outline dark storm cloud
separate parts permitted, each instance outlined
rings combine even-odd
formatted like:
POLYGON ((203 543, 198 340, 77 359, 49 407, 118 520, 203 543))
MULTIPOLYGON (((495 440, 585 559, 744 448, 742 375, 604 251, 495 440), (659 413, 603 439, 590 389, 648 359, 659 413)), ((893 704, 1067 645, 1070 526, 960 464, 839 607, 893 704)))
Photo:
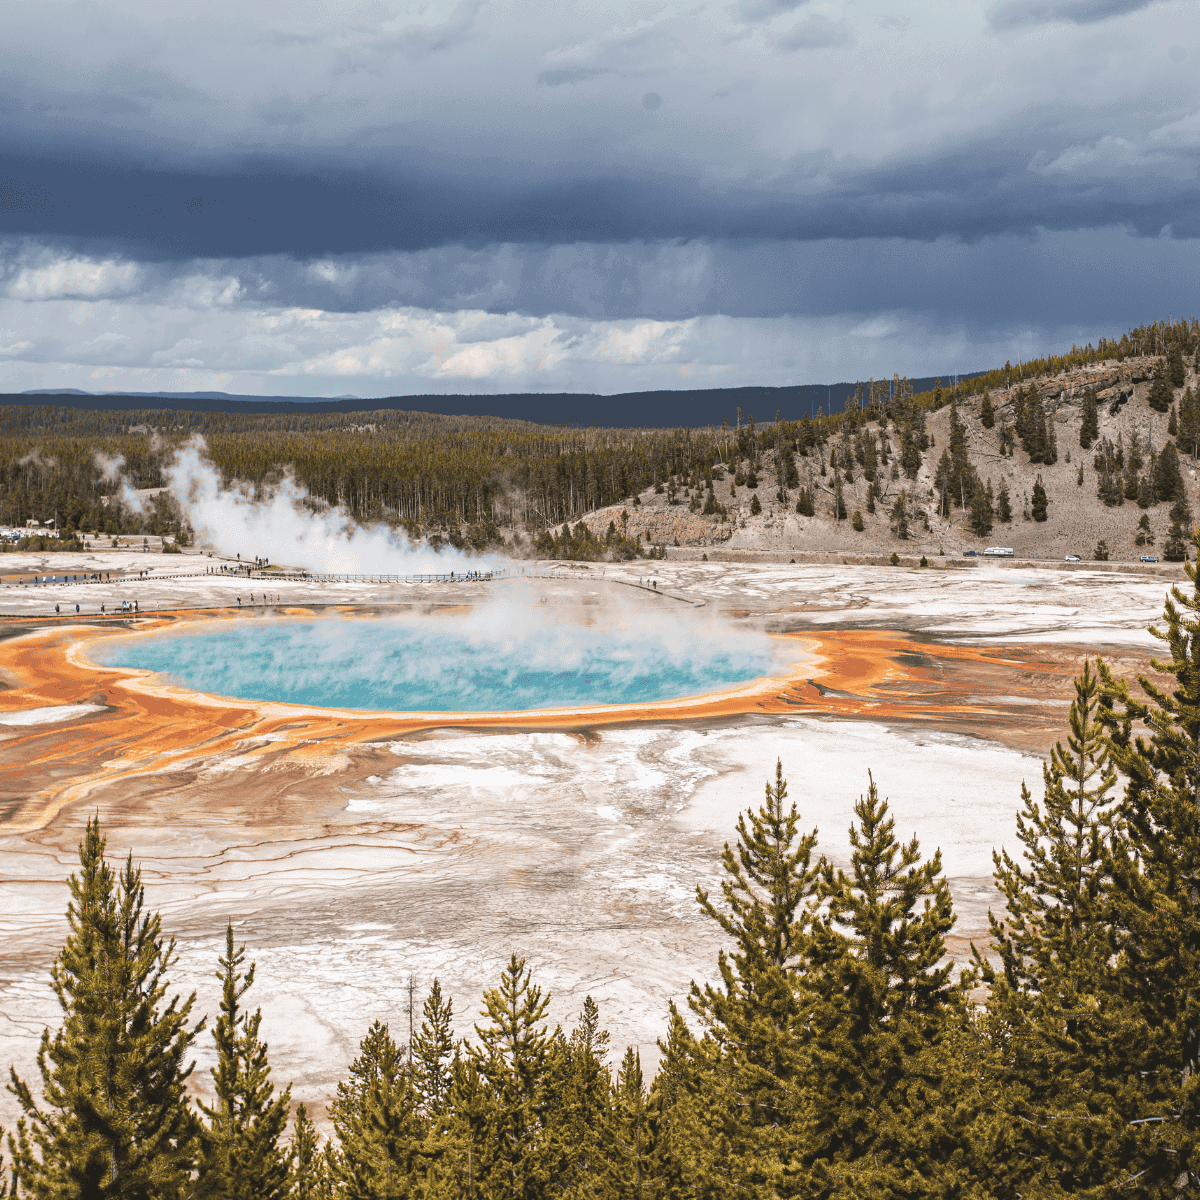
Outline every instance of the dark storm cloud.
MULTIPOLYGON (((1200 236, 1200 191, 1195 176, 1196 150, 1161 143, 1157 148, 1101 141, 1031 155, 1029 145, 981 141, 968 152, 839 175, 834 164, 817 182, 803 176, 718 188, 692 173, 578 166, 550 178, 541 170, 524 174, 501 162, 479 161, 450 175, 433 164, 411 168, 398 180, 331 169, 302 175, 283 164, 251 160, 236 174, 163 173, 128 165, 38 161, 9 155, 0 185, 0 233, 101 245, 138 257, 178 259, 288 253, 302 257, 395 249, 412 251, 457 244, 615 242, 691 239, 778 239, 983 237, 992 234, 1119 226, 1156 236, 1166 225, 1178 237, 1200 236)), ((647 93, 638 106, 653 111, 662 102, 657 93, 647 93)))
POLYGON ((1003 0, 987 17, 999 29, 1052 20, 1094 27, 1106 17, 1158 22, 1134 45, 1112 20, 1108 59, 1064 42, 996 53, 982 45, 983 10, 962 4, 940 16, 854 9, 857 24, 794 0, 746 0, 700 8, 625 4, 549 12, 536 22, 521 7, 471 2, 349 5, 338 12, 250 3, 231 11, 223 43, 184 9, 171 11, 174 51, 129 2, 124 25, 95 14, 93 40, 46 23, 60 4, 19 11, 0 56, 7 93, 0 137, 0 231, 149 259, 370 253, 491 244, 959 237, 1124 225, 1145 234, 1195 235, 1200 221, 1200 138, 1188 122, 1200 106, 1200 91, 1185 64, 1153 49, 1190 6, 1115 0, 1003 0), (56 87, 36 68, 50 37, 63 39, 56 87), (965 70, 963 45, 991 55, 987 71, 965 70), (891 50, 902 31, 906 54, 891 50))
POLYGON ((238 1, 213 21, 211 6, 48 0, 9 9, 0 48, 0 365, 24 387, 112 378, 248 390, 426 387, 626 386, 878 373, 894 361, 915 372, 969 368, 1159 315, 1200 310, 1200 102, 1192 0, 935 0, 907 7, 894 1, 612 0, 534 6, 511 0, 238 1))

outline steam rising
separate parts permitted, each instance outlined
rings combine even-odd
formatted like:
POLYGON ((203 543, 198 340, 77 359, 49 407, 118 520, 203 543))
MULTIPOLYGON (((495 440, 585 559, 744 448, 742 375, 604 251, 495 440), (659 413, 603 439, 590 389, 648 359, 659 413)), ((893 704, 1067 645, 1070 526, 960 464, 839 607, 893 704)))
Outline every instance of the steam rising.
POLYGON ((18 466, 32 465, 43 470, 51 470, 57 466, 57 459, 51 456, 44 455, 40 447, 36 446, 16 461, 18 466))
POLYGON ((195 436, 179 450, 165 473, 168 489, 201 542, 231 557, 239 553, 243 560, 261 556, 281 565, 301 566, 322 573, 369 574, 376 573, 419 574, 486 569, 497 564, 497 559, 469 558, 452 549, 436 552, 423 545, 413 545, 402 530, 381 525, 361 526, 340 506, 321 510, 289 472, 282 481, 256 497, 252 486, 243 483, 223 488, 218 472, 206 456, 204 440, 195 436))
POLYGON ((120 479, 125 463, 124 455, 110 455, 97 451, 93 456, 96 468, 100 471, 102 479, 109 481, 120 479))

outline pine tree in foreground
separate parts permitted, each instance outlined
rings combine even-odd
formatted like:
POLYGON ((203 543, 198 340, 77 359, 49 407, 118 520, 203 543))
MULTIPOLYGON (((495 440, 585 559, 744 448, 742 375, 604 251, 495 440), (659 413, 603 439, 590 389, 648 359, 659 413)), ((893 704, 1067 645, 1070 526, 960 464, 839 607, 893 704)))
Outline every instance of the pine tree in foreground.
POLYGON ((289 1154, 288 1194, 291 1200, 323 1200, 329 1191, 329 1180, 326 1168, 326 1160, 320 1149, 318 1134, 304 1104, 299 1104, 296 1110, 289 1154))
MULTIPOLYGON (((945 937, 955 922, 949 887, 941 871, 940 851, 923 863, 916 838, 903 845, 894 836, 894 825, 871 777, 868 793, 854 806, 858 824, 851 827, 852 867, 849 875, 824 863, 820 892, 826 910, 813 931, 805 990, 810 996, 807 1018, 806 1077, 810 1092, 805 1160, 811 1171, 804 1195, 867 1194, 880 1197, 927 1194, 929 1173, 958 1171, 944 1110, 955 1103, 947 1092, 944 1044, 948 1029, 961 1027, 967 1019, 965 995, 975 979, 969 971, 953 982, 954 963, 945 962, 945 937)), ((958 1185, 952 1177, 941 1181, 952 1194, 958 1185)))
POLYGON ((608 1182, 610 1193, 631 1200, 646 1200, 660 1195, 661 1174, 659 1160, 656 1152, 657 1132, 643 1078, 640 1055, 633 1047, 628 1047, 618 1071, 613 1094, 613 1109, 609 1147, 608 1182))
POLYGON ((452 1066, 454 1055, 453 1013, 453 998, 443 998, 440 982, 435 977, 429 995, 424 1002, 422 1024, 413 1039, 412 1051, 416 1076, 415 1083, 421 1098, 422 1112, 427 1119, 434 1119, 445 1110, 453 1078, 452 1066))
POLYGON ((585 1000, 579 1023, 568 1039, 558 1030, 552 1039, 546 1074, 547 1103, 545 1116, 547 1173, 558 1195, 578 1200, 603 1195, 604 1180, 607 1173, 611 1138, 611 1078, 605 1062, 610 1035, 600 1028, 599 1010, 590 995, 585 1000))
MULTIPOLYGON (((1165 645, 1170 658, 1151 660, 1153 669, 1172 678, 1166 687, 1143 675, 1137 682, 1146 700, 1135 700, 1128 685, 1100 664, 1108 711, 1104 713, 1113 765, 1128 781, 1121 810, 1125 834, 1113 844, 1109 865, 1112 876, 1111 924, 1117 956, 1113 981, 1129 1011, 1122 1066, 1130 1097, 1126 1104, 1128 1127, 1114 1185, 1130 1180, 1142 1196, 1193 1195, 1200 1187, 1200 807, 1200 586, 1195 562, 1186 564, 1191 594, 1173 586, 1164 608, 1165 628, 1149 628, 1165 645), (1149 739, 1132 735, 1135 722, 1148 728, 1149 739)), ((1200 537, 1193 536, 1193 546, 1200 551, 1200 537)))
POLYGON ((415 1179, 423 1168, 426 1130, 418 1111, 419 1098, 412 1076, 386 1026, 376 1020, 360 1044, 360 1053, 351 1065, 349 1083, 339 1083, 336 1098, 329 1107, 339 1147, 330 1157, 330 1172, 336 1183, 337 1194, 352 1200, 394 1200, 411 1195, 415 1179))
POLYGON ((475 1027, 481 1044, 470 1049, 473 1066, 486 1089, 489 1102, 487 1134, 481 1146, 487 1155, 480 1164, 493 1190, 502 1186, 510 1200, 533 1200, 547 1184, 548 1157, 546 1114, 550 1098, 546 1086, 551 1042, 544 1021, 549 998, 533 983, 524 961, 513 955, 503 974, 499 987, 485 991, 483 1012, 490 1024, 475 1027))
POLYGON ((798 808, 787 800, 787 786, 778 760, 774 783, 767 782, 763 806, 738 816, 736 849, 726 844, 721 857, 726 876, 722 883, 723 905, 718 908, 703 889, 697 888, 699 907, 733 940, 732 952, 717 955, 722 986, 692 987, 690 1003, 710 1035, 719 1069, 706 1078, 702 1102, 708 1115, 702 1136, 709 1147, 717 1144, 716 1124, 727 1146, 725 1167, 747 1187, 770 1186, 787 1195, 787 1164, 795 1157, 798 1131, 787 1111, 802 1068, 794 1033, 803 1005, 794 981, 807 953, 810 899, 814 896, 821 865, 810 862, 818 833, 800 834, 798 808))
POLYGON ((236 946, 231 923, 226 930, 226 946, 217 976, 222 982, 221 1012, 212 1031, 219 1061, 212 1071, 217 1101, 212 1105, 199 1103, 209 1122, 203 1133, 197 1196, 220 1197, 224 1200, 282 1200, 288 1189, 288 1159, 280 1143, 286 1130, 291 1094, 290 1085, 275 1097, 266 1044, 260 1040, 261 1009, 249 1014, 241 1001, 254 982, 255 964, 244 970, 245 946, 236 946))
POLYGON ((64 1016, 57 1033, 44 1032, 37 1059, 42 1081, 43 1102, 36 1102, 29 1086, 13 1072, 11 1088, 24 1113, 16 1139, 15 1163, 22 1193, 43 1200, 105 1196, 127 1200, 168 1200, 190 1194, 189 1180, 196 1158, 197 1124, 183 1093, 192 1068, 182 1062, 201 1027, 187 1027, 195 997, 167 999, 167 973, 176 956, 174 942, 164 942, 159 915, 146 912, 140 874, 129 859, 118 877, 106 862, 98 818, 91 819, 79 848, 80 871, 70 877, 69 934, 52 970, 52 984, 64 1016))
POLYGON ((1004 1112, 1014 1153, 996 1169, 1012 1189, 1050 1196, 1089 1194, 1118 1178, 1114 1162, 1122 1154, 1130 1099, 1121 1068, 1130 1027, 1127 1006, 1114 989, 1110 966, 1108 862, 1114 838, 1121 838, 1113 790, 1116 780, 1101 721, 1100 679, 1086 662, 1069 713, 1070 732, 1065 745, 1057 743, 1043 769, 1044 797, 1039 805, 1024 785, 1016 835, 1024 847, 1025 867, 1004 852, 994 855, 997 885, 1005 895, 1004 919, 989 914, 993 946, 1002 963, 997 973, 976 949, 975 959, 990 990, 988 1009, 994 1035, 1004 1048, 995 1064, 999 1108, 1004 1112))
POLYGON ((710 1163, 723 1162, 724 1142, 719 1135, 715 1145, 702 1143, 700 1136, 706 1114, 700 1102, 701 1079, 712 1071, 714 1043, 711 1037, 705 1039, 705 1044, 698 1042, 672 1000, 669 1006, 667 1038, 657 1041, 662 1056, 660 1068, 651 1085, 649 1102, 653 1147, 653 1177, 660 1190, 649 1193, 667 1200, 688 1200, 698 1194, 712 1194, 710 1163))

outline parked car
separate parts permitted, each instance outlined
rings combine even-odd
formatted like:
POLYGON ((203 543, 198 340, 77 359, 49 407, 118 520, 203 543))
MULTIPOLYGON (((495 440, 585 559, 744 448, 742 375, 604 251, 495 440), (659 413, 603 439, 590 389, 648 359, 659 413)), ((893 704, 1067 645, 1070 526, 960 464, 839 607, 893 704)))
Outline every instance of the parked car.
POLYGON ((1064 561, 1069 562, 1077 562, 1081 561, 1080 556, 1075 554, 1069 554, 1065 557, 1064 561))
POLYGON ((1158 563, 1159 561, 1158 557, 1150 555, 1141 555, 1140 561, 1144 563, 1158 563))
POLYGON ((978 556, 978 552, 975 550, 966 550, 962 553, 964 557, 974 557, 978 556))

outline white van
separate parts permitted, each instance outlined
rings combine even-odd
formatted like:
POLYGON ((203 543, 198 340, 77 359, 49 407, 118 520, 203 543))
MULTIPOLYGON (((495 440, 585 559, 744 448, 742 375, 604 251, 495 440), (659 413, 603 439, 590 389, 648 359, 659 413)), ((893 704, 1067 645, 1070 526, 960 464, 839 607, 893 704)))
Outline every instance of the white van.
POLYGON ((984 556, 1003 557, 1013 557, 1014 553, 1013 548, 996 546, 987 548, 983 551, 984 556))

